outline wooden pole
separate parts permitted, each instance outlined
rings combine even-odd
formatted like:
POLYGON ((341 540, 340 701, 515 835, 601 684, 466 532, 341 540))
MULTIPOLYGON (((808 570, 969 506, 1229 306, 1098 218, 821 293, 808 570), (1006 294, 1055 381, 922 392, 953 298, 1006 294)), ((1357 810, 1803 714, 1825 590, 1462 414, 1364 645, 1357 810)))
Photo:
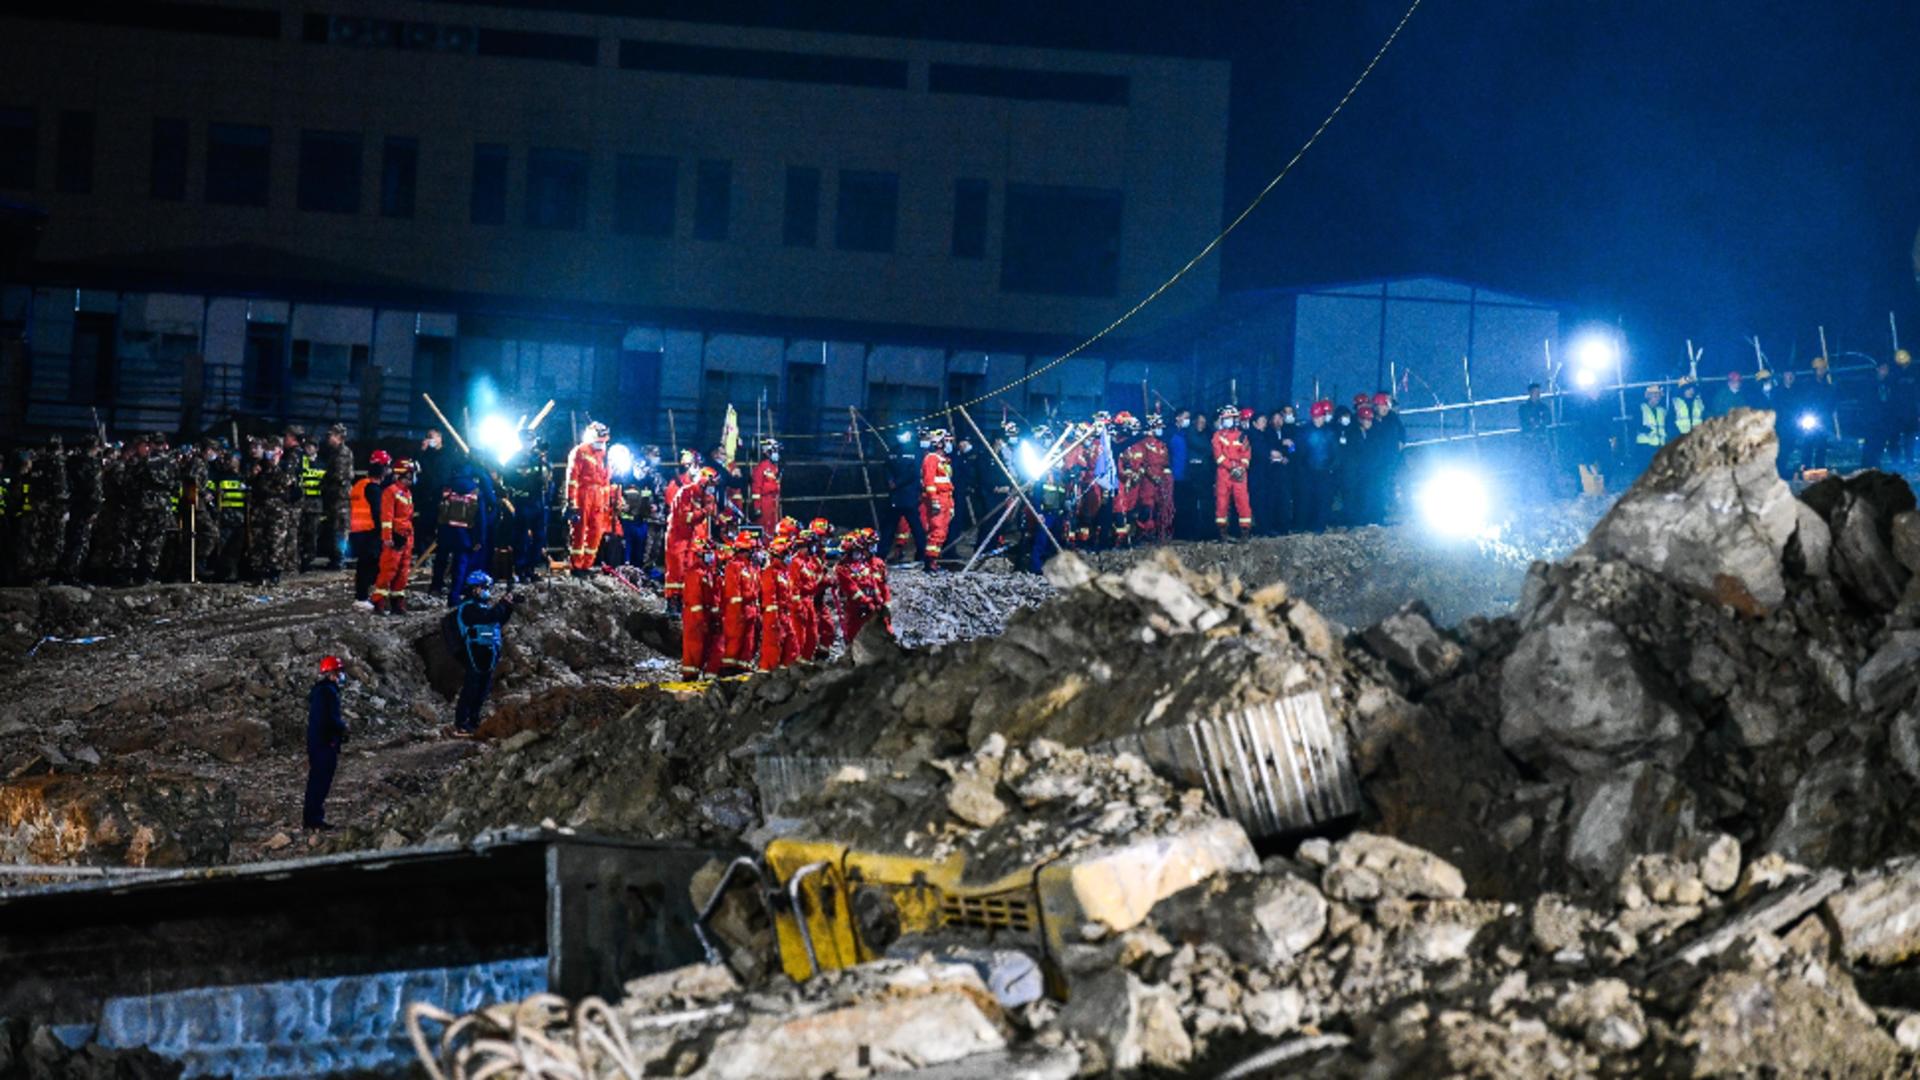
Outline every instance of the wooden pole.
POLYGON ((1897 321, 1894 312, 1889 311, 1889 320, 1893 351, 1898 352, 1900 349, 1898 336, 1897 321))
POLYGON ((556 402, 550 398, 545 405, 532 419, 527 425, 525 429, 530 436, 541 424, 554 407, 556 402))
MULTIPOLYGON (((996 465, 1008 479, 1012 487, 1013 492, 1027 508, 1055 548, 1056 552, 1064 550, 1047 526, 1043 517, 1027 498, 1023 487, 1017 478, 1008 470, 1004 461, 997 454, 992 456, 996 465)), ((963 405, 958 409, 962 417, 984 443, 985 437, 963 405)))
POLYGON ((881 534, 881 524, 864 450, 864 440, 860 431, 861 420, 855 407, 849 405, 850 429, 855 445, 858 460, 875 533, 881 534))
MULTIPOLYGON (((982 535, 990 537, 998 534, 1013 510, 1023 502, 1024 498, 1018 500, 1010 494, 1004 501, 998 517, 990 530, 982 535)), ((1056 462, 1065 454, 1059 450, 1068 437, 1064 432, 1047 451, 1046 459, 1049 463, 1056 462)), ((985 552, 985 547, 977 545, 973 554, 962 569, 963 574, 972 571, 985 552)), ((1067 447, 1069 451, 1091 436, 1090 430, 1078 437, 1067 447)), ((1020 492, 1038 481, 1029 481, 1024 484, 1013 481, 1013 491, 1020 492)), ((1056 542, 1056 553, 1063 550, 1056 542)), ((1002 462, 1002 472, 1006 471, 1002 462)))
POLYGON ((1824 326, 1819 326, 1819 336, 1821 344, 1821 354, 1822 359, 1830 357, 1826 336, 1824 330, 1824 326))
POLYGON ((421 396, 437 418, 460 447, 462 451, 470 456, 471 450, 459 431, 447 418, 428 393, 423 392, 421 396))

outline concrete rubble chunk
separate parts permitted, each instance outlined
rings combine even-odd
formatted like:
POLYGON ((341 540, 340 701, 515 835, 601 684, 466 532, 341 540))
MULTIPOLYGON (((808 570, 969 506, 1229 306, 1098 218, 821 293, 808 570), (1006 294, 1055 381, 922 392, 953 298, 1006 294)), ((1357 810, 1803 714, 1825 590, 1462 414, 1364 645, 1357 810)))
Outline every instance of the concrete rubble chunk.
POLYGON ((1424 606, 1416 601, 1408 604, 1398 612, 1365 631, 1361 637, 1371 650, 1397 668, 1407 673, 1420 685, 1432 685, 1452 675, 1465 660, 1465 652, 1458 644, 1435 629, 1424 606))
POLYGON ((1175 894, 1154 908, 1153 921, 1171 939, 1193 943, 1216 942, 1242 963, 1268 965, 1289 963, 1320 939, 1327 925, 1327 903, 1318 886, 1290 874, 1232 874, 1175 894))
POLYGON ((1849 960, 1884 967, 1902 964, 1920 954, 1920 856, 1895 859, 1860 875, 1851 885, 1827 899, 1827 910, 1838 933, 1841 950, 1849 960))
POLYGON ((1754 935, 1774 933, 1785 928, 1816 908, 1844 884, 1845 876, 1837 871, 1827 871, 1817 875, 1800 878, 1765 895, 1752 903, 1737 917, 1680 950, 1674 958, 1680 962, 1698 964, 1725 951, 1739 942, 1754 935))
POLYGON ((1855 695, 1862 709, 1871 712, 1883 708, 1903 706, 1912 702, 1916 687, 1920 685, 1920 630, 1901 630, 1892 632, 1855 675, 1855 695))
POLYGON ((1759 614, 1780 604, 1786 596, 1782 557, 1799 521, 1795 498, 1775 468, 1778 446, 1771 413, 1738 408, 1726 416, 1713 418, 1661 449, 1647 470, 1594 528, 1580 553, 1627 562, 1749 614, 1759 614))
POLYGON ((1535 627, 1522 638, 1502 665, 1500 740, 1515 755, 1541 766, 1556 766, 1576 774, 1599 772, 1612 764, 1656 749, 1673 758, 1682 756, 1697 721, 1680 706, 1665 679, 1617 626, 1596 616, 1575 611, 1556 621, 1535 627))
POLYGON ((1353 901, 1371 901, 1389 898, 1460 899, 1466 895, 1465 879, 1457 867, 1432 853, 1390 837, 1358 831, 1335 845, 1332 861, 1323 873, 1322 888, 1329 897, 1353 901))
POLYGON ((1097 1047, 1104 1058, 1104 1069, 1116 1072, 1134 1070, 1147 1065, 1169 1068, 1183 1064, 1193 1056, 1193 1046, 1181 1022, 1177 1004, 1166 987, 1149 987, 1131 972, 1111 969, 1073 985, 1067 1007, 1060 1016, 1062 1028, 1097 1047))
POLYGON ((1593 1049, 1605 1052, 1633 1051, 1643 1043, 1647 1035, 1647 1021, 1642 1009, 1633 999, 1627 983, 1617 978, 1606 978, 1574 989, 1563 995, 1554 1005, 1551 1016, 1554 1025, 1581 1037, 1593 1049))
POLYGON ((1595 883, 1613 883, 1635 855, 1645 852, 1670 850, 1677 842, 1693 832, 1696 812, 1689 790, 1675 774, 1650 762, 1638 762, 1599 776, 1585 778, 1575 785, 1565 855, 1568 864, 1595 883))

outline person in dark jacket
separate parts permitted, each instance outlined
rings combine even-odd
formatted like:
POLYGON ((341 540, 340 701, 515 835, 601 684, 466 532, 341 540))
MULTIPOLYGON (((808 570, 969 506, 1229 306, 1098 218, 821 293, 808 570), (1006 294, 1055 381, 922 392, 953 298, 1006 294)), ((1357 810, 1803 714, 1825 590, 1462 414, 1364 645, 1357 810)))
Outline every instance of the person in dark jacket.
POLYGON ((893 546, 902 547, 911 541, 913 562, 925 562, 927 539, 926 530, 920 514, 921 490, 921 460, 932 444, 923 434, 898 444, 888 461, 889 493, 889 515, 896 518, 893 546))
POLYGON ((1335 475, 1338 451, 1338 431, 1330 425, 1334 411, 1332 402, 1324 399, 1313 403, 1310 409, 1310 425, 1302 430, 1294 460, 1296 485, 1295 513, 1298 528, 1305 532, 1319 532, 1330 526, 1335 490, 1335 475))
POLYGON ((341 681, 343 677, 343 663, 339 656, 329 655, 321 658, 319 679, 310 690, 307 732, 308 775, 303 806, 302 823, 304 828, 324 830, 332 827, 325 819, 324 804, 333 780, 341 747, 347 736, 347 727, 341 709, 341 681))
POLYGON ((471 736, 479 727, 480 711, 490 691, 493 675, 504 646, 503 628, 512 615, 517 599, 511 594, 496 602, 492 597, 493 579, 485 571, 473 570, 467 576, 461 591, 464 597, 450 615, 458 640, 459 654, 466 668, 462 688, 456 703, 454 729, 457 736, 471 736))

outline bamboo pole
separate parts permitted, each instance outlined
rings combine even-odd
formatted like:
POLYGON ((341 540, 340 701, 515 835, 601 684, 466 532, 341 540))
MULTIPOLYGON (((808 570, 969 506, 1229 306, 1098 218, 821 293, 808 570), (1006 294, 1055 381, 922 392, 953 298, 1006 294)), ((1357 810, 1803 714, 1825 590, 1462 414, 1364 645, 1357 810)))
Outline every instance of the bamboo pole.
POLYGON ((1893 350, 1897 353, 1900 349, 1898 334, 1897 321, 1894 312, 1890 311, 1889 318, 1890 330, 1893 350))
MULTIPOLYGON (((1023 487, 999 456, 992 455, 996 465, 1008 479, 1012 487, 1013 493, 1033 516, 1057 551, 1064 550, 1048 528, 1043 517, 1027 498, 1023 487)), ((986 438, 963 405, 957 408, 963 418, 984 443, 986 438)))
POLYGON ((860 466, 860 471, 876 535, 881 534, 882 528, 864 450, 864 440, 859 430, 861 420, 855 407, 848 405, 851 429, 860 466))
POLYGON ((471 449, 459 431, 448 419, 432 398, 429 393, 423 392, 421 396, 434 414, 459 446, 463 452, 471 456, 471 449))

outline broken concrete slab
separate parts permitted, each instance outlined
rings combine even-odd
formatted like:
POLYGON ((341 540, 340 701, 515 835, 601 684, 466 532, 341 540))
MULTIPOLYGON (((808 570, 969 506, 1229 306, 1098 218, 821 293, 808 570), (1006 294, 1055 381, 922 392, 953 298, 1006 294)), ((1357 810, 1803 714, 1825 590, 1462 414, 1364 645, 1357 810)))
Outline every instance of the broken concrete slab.
POLYGON ((1466 895, 1466 883, 1459 869, 1432 853, 1390 837, 1361 832, 1350 835, 1335 845, 1331 862, 1323 873, 1322 887, 1329 897, 1361 902, 1390 898, 1459 899, 1466 895))
POLYGON ((1900 965, 1920 954, 1920 856, 1890 861, 1860 875, 1853 883, 1826 899, 1826 909, 1838 934, 1841 950, 1850 961, 1884 967, 1900 965))
POLYGON ((1528 630, 1501 666, 1500 742, 1523 760, 1579 774, 1597 772, 1628 758, 1652 753, 1674 761, 1684 755, 1698 721, 1681 705, 1666 679, 1617 626, 1590 612, 1569 608, 1555 620, 1528 630))

